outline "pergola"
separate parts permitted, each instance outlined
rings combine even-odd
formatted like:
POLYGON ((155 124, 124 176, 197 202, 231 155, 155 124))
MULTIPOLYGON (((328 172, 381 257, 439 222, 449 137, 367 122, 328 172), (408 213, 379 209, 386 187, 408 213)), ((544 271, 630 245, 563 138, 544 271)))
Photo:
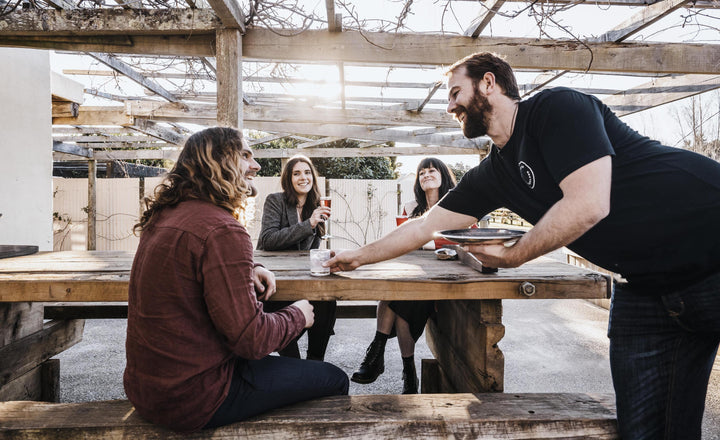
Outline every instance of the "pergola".
POLYGON ((64 70, 64 74, 89 76, 114 87, 132 81, 143 92, 127 96, 108 87, 87 87, 84 93, 107 100, 105 105, 86 105, 58 100, 53 103, 54 152, 57 160, 83 158, 92 160, 173 159, 189 132, 188 124, 233 126, 263 133, 254 145, 289 136, 301 141, 297 148, 256 150, 257 157, 288 157, 300 151, 311 157, 476 154, 487 150, 489 139, 466 139, 444 108, 441 68, 473 52, 490 51, 503 55, 518 73, 521 93, 525 96, 548 87, 567 84, 569 78, 603 78, 613 86, 574 86, 599 97, 622 117, 720 87, 719 0, 611 0, 594 2, 559 0, 524 2, 497 0, 474 1, 444 0, 378 2, 372 16, 360 14, 360 2, 327 0, 319 12, 297 0, 256 1, 216 0, 115 0, 111 5, 102 0, 0 0, 0 46, 52 49, 95 61, 85 68, 64 70), (593 27, 563 16, 580 8, 617 24, 596 36, 572 30, 580 26, 593 27), (326 148, 327 144, 342 139, 359 140, 358 148, 326 148))

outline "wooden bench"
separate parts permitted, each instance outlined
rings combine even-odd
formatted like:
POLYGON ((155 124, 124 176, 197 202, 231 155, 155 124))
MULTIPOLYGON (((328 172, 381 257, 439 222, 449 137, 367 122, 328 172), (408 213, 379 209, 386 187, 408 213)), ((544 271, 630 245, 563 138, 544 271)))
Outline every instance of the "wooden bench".
POLYGON ((0 403, 0 438, 59 439, 166 439, 289 438, 320 439, 361 438, 422 438, 525 439, 530 438, 617 439, 614 395, 562 394, 520 394, 489 393, 485 394, 362 395, 322 398, 278 409, 246 421, 211 430, 206 430, 190 434, 180 434, 152 425, 139 417, 130 403, 124 400, 78 403, 52 403, 17 401, 0 403))

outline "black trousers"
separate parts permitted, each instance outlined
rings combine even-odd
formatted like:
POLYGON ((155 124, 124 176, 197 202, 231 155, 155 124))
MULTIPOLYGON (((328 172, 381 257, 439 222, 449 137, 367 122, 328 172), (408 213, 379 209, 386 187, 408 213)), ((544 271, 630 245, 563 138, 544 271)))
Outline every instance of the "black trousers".
MULTIPOLYGON (((330 336, 334 335, 334 327, 336 320, 336 315, 337 301, 310 301, 315 317, 314 325, 310 329, 306 329, 308 336, 308 342, 307 359, 318 360, 324 360, 325 355, 330 336)), ((282 356, 300 358, 298 339, 305 333, 305 329, 298 337, 284 348, 277 352, 282 356)), ((272 301, 264 303, 264 310, 270 312, 276 311, 288 306, 293 303, 281 301, 279 302, 272 301)))

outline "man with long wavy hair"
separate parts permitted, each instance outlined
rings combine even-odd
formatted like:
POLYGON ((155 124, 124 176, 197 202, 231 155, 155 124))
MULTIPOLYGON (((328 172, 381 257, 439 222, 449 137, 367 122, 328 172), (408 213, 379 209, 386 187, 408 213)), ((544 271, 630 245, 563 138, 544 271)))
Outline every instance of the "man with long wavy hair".
POLYGON ((303 299, 273 313, 265 313, 259 299, 267 299, 275 292, 275 277, 270 271, 254 263, 251 237, 238 220, 247 197, 256 193, 251 181, 260 168, 241 133, 231 128, 210 128, 192 135, 187 141, 174 167, 155 191, 154 197, 146 199, 147 208, 134 230, 142 232, 130 277, 128 322, 126 348, 127 364, 124 376, 125 392, 140 415, 152 422, 179 431, 191 431, 233 423, 277 407, 322 396, 348 394, 348 378, 342 370, 328 363, 273 356, 268 355, 288 344, 314 322, 312 306, 303 299))

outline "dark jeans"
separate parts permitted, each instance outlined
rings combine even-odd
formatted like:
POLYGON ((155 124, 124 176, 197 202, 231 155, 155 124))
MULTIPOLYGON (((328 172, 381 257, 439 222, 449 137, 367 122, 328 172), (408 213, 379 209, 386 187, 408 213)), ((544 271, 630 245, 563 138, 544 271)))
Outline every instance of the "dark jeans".
POLYGON ((251 360, 237 359, 228 396, 204 428, 213 428, 244 420, 272 409, 320 397, 338 395, 347 395, 349 384, 347 375, 339 368, 331 364, 319 361, 307 360, 276 356, 268 356, 259 360, 251 360))
POLYGON ((625 287, 616 287, 612 301, 609 326, 611 370, 616 396, 620 435, 625 440, 650 439, 700 439, 707 386, 720 341, 720 272, 684 289, 662 296, 640 295, 625 287))

